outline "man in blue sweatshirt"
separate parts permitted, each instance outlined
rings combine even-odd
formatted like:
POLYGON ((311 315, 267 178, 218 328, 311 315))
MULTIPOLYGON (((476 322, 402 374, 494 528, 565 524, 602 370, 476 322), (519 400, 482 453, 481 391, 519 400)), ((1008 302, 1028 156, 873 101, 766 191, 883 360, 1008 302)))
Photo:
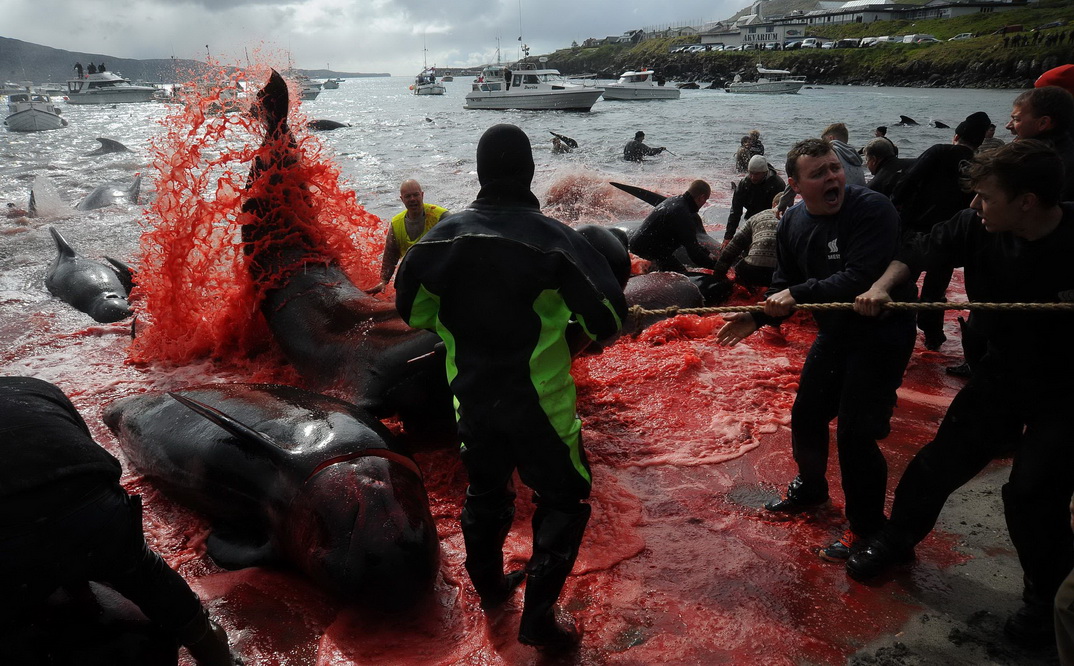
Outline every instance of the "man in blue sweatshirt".
MULTIPOLYGON (((767 511, 785 516, 814 510, 828 502, 827 469, 830 421, 838 419, 836 439, 849 529, 842 537, 818 552, 828 561, 845 561, 853 551, 883 527, 887 466, 877 442, 889 434, 891 412, 915 340, 914 317, 904 313, 871 319, 846 310, 814 313, 819 331, 804 364, 791 417, 793 455, 799 470, 785 497, 765 504, 767 511)), ((808 138, 791 148, 785 165, 789 184, 803 201, 787 210, 777 230, 777 265, 761 314, 731 314, 716 338, 721 345, 734 345, 765 324, 777 325, 801 303, 852 302, 859 288, 871 286, 898 251, 899 217, 888 198, 863 186, 847 185, 842 164, 829 140, 808 138)), ((901 300, 914 299, 913 288, 904 284, 894 296, 901 300)))

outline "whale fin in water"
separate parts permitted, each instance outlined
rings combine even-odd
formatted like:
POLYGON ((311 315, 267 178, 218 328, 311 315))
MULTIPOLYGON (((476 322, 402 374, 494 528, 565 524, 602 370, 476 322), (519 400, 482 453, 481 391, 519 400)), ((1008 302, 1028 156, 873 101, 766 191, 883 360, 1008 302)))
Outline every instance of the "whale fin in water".
POLYGON ((131 152, 130 149, 120 142, 115 140, 102 137, 95 139, 101 144, 98 148, 91 152, 86 154, 86 156, 95 156, 120 152, 131 152))
POLYGON ((654 206, 658 205, 668 198, 667 197, 639 187, 614 182, 610 182, 611 185, 640 199, 654 206))

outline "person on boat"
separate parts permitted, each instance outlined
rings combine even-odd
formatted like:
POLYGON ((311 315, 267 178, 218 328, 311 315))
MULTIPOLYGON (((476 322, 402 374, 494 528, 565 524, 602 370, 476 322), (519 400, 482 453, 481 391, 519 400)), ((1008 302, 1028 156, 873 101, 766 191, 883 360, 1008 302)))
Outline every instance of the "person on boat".
POLYGON ((540 204, 530 189, 535 169, 529 137, 515 125, 500 124, 487 129, 477 146, 477 171, 481 189, 474 203, 435 226, 403 259, 396 282, 398 312, 410 326, 435 330, 447 346, 450 387, 455 396, 462 459, 469 481, 461 517, 466 571, 486 611, 502 606, 525 577, 526 588, 518 635, 519 642, 545 648, 570 648, 581 638, 572 621, 556 622, 555 605, 574 564, 591 511, 588 503, 592 479, 581 438, 581 423, 576 414, 575 387, 570 373, 571 355, 592 340, 607 341, 618 335, 627 312, 623 291, 607 259, 578 231, 540 213, 540 204), (524 570, 504 575, 503 544, 513 521, 515 494, 512 478, 516 468, 522 482, 534 490, 532 555, 524 570))
POLYGON ((143 534, 140 497, 130 497, 120 484, 121 463, 93 440, 86 423, 66 395, 55 385, 33 377, 4 377, 0 379, 0 424, 4 465, 0 477, 0 557, 5 565, 0 568, 0 616, 6 624, 26 615, 29 608, 37 607, 62 587, 77 595, 91 581, 105 583, 138 606, 144 615, 175 638, 201 666, 229 666, 240 662, 230 652, 226 634, 208 615, 205 608, 186 582, 147 544, 143 534))
POLYGON ((821 138, 828 140, 843 165, 843 169, 847 184, 865 186, 865 181, 863 161, 860 156, 849 144, 849 132, 845 123, 840 122, 831 124, 822 131, 821 138))
POLYGON ((724 237, 724 245, 733 238, 745 211, 745 217, 749 218, 770 208, 773 196, 781 194, 787 185, 763 155, 754 155, 748 163, 747 176, 735 185, 724 237))
POLYGON ((706 233, 698 212, 710 197, 711 189, 708 183, 702 180, 694 180, 683 194, 665 200, 655 207, 629 239, 630 252, 653 263, 657 270, 689 274, 685 265, 673 255, 682 248, 697 267, 712 268, 719 245, 706 233))
POLYGON ((735 273, 734 282, 752 290, 769 287, 776 264, 776 230, 779 220, 775 212, 782 194, 781 189, 773 195, 768 208, 753 215, 749 216, 722 250, 713 268, 713 277, 725 279, 729 269, 733 269, 735 273))
POLYGON ((634 138, 624 146, 623 153, 623 159, 629 161, 638 162, 642 162, 645 156, 655 156, 665 151, 666 147, 650 148, 644 144, 645 134, 641 131, 637 131, 634 138))
POLYGON ((74 68, 76 72, 77 79, 83 79, 83 67, 80 62, 76 62, 74 68))
POLYGON ((1064 201, 1074 200, 1074 141, 1070 133, 1074 128, 1074 97, 1066 90, 1058 86, 1045 86, 1028 90, 1020 94, 1014 101, 1012 105, 1011 119, 1006 128, 1014 134, 1017 140, 1037 139, 1049 144, 1060 156, 1063 162, 1065 175, 1064 187, 1061 196, 1064 201))
POLYGON ((912 164, 912 160, 904 160, 897 157, 892 143, 885 138, 874 138, 863 148, 866 167, 872 175, 867 187, 890 198, 901 177, 907 161, 912 164))
POLYGON ((87 70, 87 74, 93 74, 97 73, 97 69, 95 64, 91 62, 88 66, 87 70))
POLYGON ((107 71, 104 62, 103 62, 98 66, 97 71, 100 73, 107 71))
MULTIPOLYGON (((969 206, 974 194, 964 191, 962 183, 962 164, 972 160, 986 133, 990 120, 986 113, 979 111, 969 115, 957 126, 952 142, 936 144, 924 151, 905 172, 890 198, 900 213, 903 234, 929 233, 935 224, 945 221, 969 206)), ((943 329, 943 311, 920 311, 917 316, 917 325, 924 335, 924 348, 936 352, 947 339, 943 329)), ((940 268, 926 272, 921 287, 920 300, 926 302, 942 302, 946 300, 946 290, 952 277, 951 270, 940 268)))
MULTIPOLYGON (((931 532, 948 497, 984 469, 1013 440, 1017 442, 1008 481, 1001 489, 1008 531, 1024 573, 1023 604, 1005 623, 1005 633, 1020 644, 1045 645, 1054 641, 1053 602, 1061 583, 1074 567, 1074 543, 1067 507, 1074 489, 1074 427, 1068 413, 1074 394, 1074 348, 1068 340, 1074 317, 1070 311, 1003 312, 975 311, 976 328, 987 338, 987 351, 950 405, 933 439, 918 451, 896 487, 890 519, 882 531, 847 561, 847 573, 857 581, 869 580, 913 559, 915 546, 931 532)), ((1053 149, 1038 140, 1019 140, 977 157, 968 174, 975 194, 971 208, 934 227, 929 235, 913 238, 875 284, 855 299, 855 311, 865 316, 877 316, 893 290, 905 285, 915 271, 937 267, 963 267, 967 298, 972 302, 1057 302, 1074 291, 1074 203, 1061 203, 1063 162, 1053 149)))
MULTIPOLYGON (((875 319, 847 311, 817 311, 812 314, 819 330, 804 362, 791 415, 792 453, 798 469, 783 498, 775 498, 764 505, 771 516, 786 517, 814 511, 828 503, 829 422, 838 418, 836 441, 849 528, 841 538, 819 549, 819 556, 826 561, 845 561, 856 547, 883 528, 887 465, 877 441, 887 436, 897 391, 914 345, 914 316, 899 312, 875 319)), ((847 185, 841 163, 830 141, 807 138, 789 150, 786 165, 789 183, 803 201, 787 210, 776 229, 776 266, 762 312, 725 315, 726 323, 717 335, 718 345, 733 346, 765 324, 776 326, 791 315, 798 303, 849 302, 880 277, 899 249, 899 216, 888 198, 864 187, 847 185)), ((902 285, 895 295, 902 300, 913 300, 913 286, 902 285)))
POLYGON ((384 249, 381 263, 380 282, 366 292, 374 295, 384 290, 394 274, 400 261, 414 245, 448 213, 447 209, 437 205, 424 203, 424 193, 418 181, 409 178, 400 185, 400 199, 406 208, 392 218, 386 236, 384 249))

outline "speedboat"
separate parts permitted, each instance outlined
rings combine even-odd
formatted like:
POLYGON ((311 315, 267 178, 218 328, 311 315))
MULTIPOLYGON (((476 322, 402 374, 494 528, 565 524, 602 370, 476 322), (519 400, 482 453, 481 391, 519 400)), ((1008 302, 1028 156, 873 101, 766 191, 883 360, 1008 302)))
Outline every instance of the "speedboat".
POLYGON ((441 82, 452 82, 453 80, 453 75, 448 74, 450 75, 441 76, 441 82))
POLYGON ((333 89, 338 89, 340 80, 335 78, 328 78, 322 85, 322 90, 333 89))
POLYGON ((600 87, 567 83, 557 69, 537 69, 533 63, 517 63, 514 67, 494 66, 485 67, 478 79, 473 82, 471 91, 466 95, 464 108, 499 110, 517 109, 528 110, 566 110, 589 111, 605 89, 600 87))
POLYGON ((83 78, 67 80, 67 102, 71 104, 102 104, 144 102, 153 100, 158 91, 156 87, 145 85, 136 85, 114 72, 109 71, 86 74, 83 78))
POLYGON ((663 79, 657 79, 653 70, 643 67, 640 71, 625 71, 615 84, 605 85, 603 96, 605 100, 639 100, 662 99, 679 99, 681 91, 675 87, 663 87, 663 79))
POLYGON ((443 95, 446 91, 446 87, 436 81, 435 73, 435 69, 425 68, 417 76, 413 85, 410 87, 414 95, 443 95))
POLYGON ((806 84, 805 76, 793 76, 789 70, 767 69, 757 64, 758 79, 754 82, 747 82, 742 80, 741 75, 736 74, 734 81, 725 88, 726 92, 733 93, 772 94, 795 94, 806 84))
POLYGON ((4 122, 10 131, 19 131, 24 132, 57 129, 68 126, 68 122, 60 116, 60 112, 53 103, 49 95, 38 93, 16 93, 8 96, 8 106, 9 114, 4 122))

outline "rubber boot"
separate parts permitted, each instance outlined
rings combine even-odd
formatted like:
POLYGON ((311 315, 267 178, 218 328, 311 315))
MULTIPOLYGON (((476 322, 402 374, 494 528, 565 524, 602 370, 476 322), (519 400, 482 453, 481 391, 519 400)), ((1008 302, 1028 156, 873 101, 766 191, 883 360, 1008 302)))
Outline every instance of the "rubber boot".
POLYGON ((523 580, 525 575, 521 570, 504 575, 503 546, 515 515, 513 492, 498 493, 494 496, 482 497, 472 495, 468 492, 461 517, 461 525, 466 553, 465 567, 473 585, 481 600, 481 607, 489 611, 503 604, 523 580))
POLYGON ((181 645, 185 646, 198 666, 242 666, 242 660, 231 652, 226 632, 210 618, 205 610, 201 609, 192 621, 177 632, 177 637, 181 645))
POLYGON ((573 567, 591 510, 588 504, 578 504, 568 510, 547 508, 539 506, 533 517, 534 538, 533 555, 527 568, 528 574, 523 612, 520 620, 519 639, 521 643, 553 650, 569 649, 579 643, 581 635, 569 616, 557 622, 555 606, 567 578, 573 567))

